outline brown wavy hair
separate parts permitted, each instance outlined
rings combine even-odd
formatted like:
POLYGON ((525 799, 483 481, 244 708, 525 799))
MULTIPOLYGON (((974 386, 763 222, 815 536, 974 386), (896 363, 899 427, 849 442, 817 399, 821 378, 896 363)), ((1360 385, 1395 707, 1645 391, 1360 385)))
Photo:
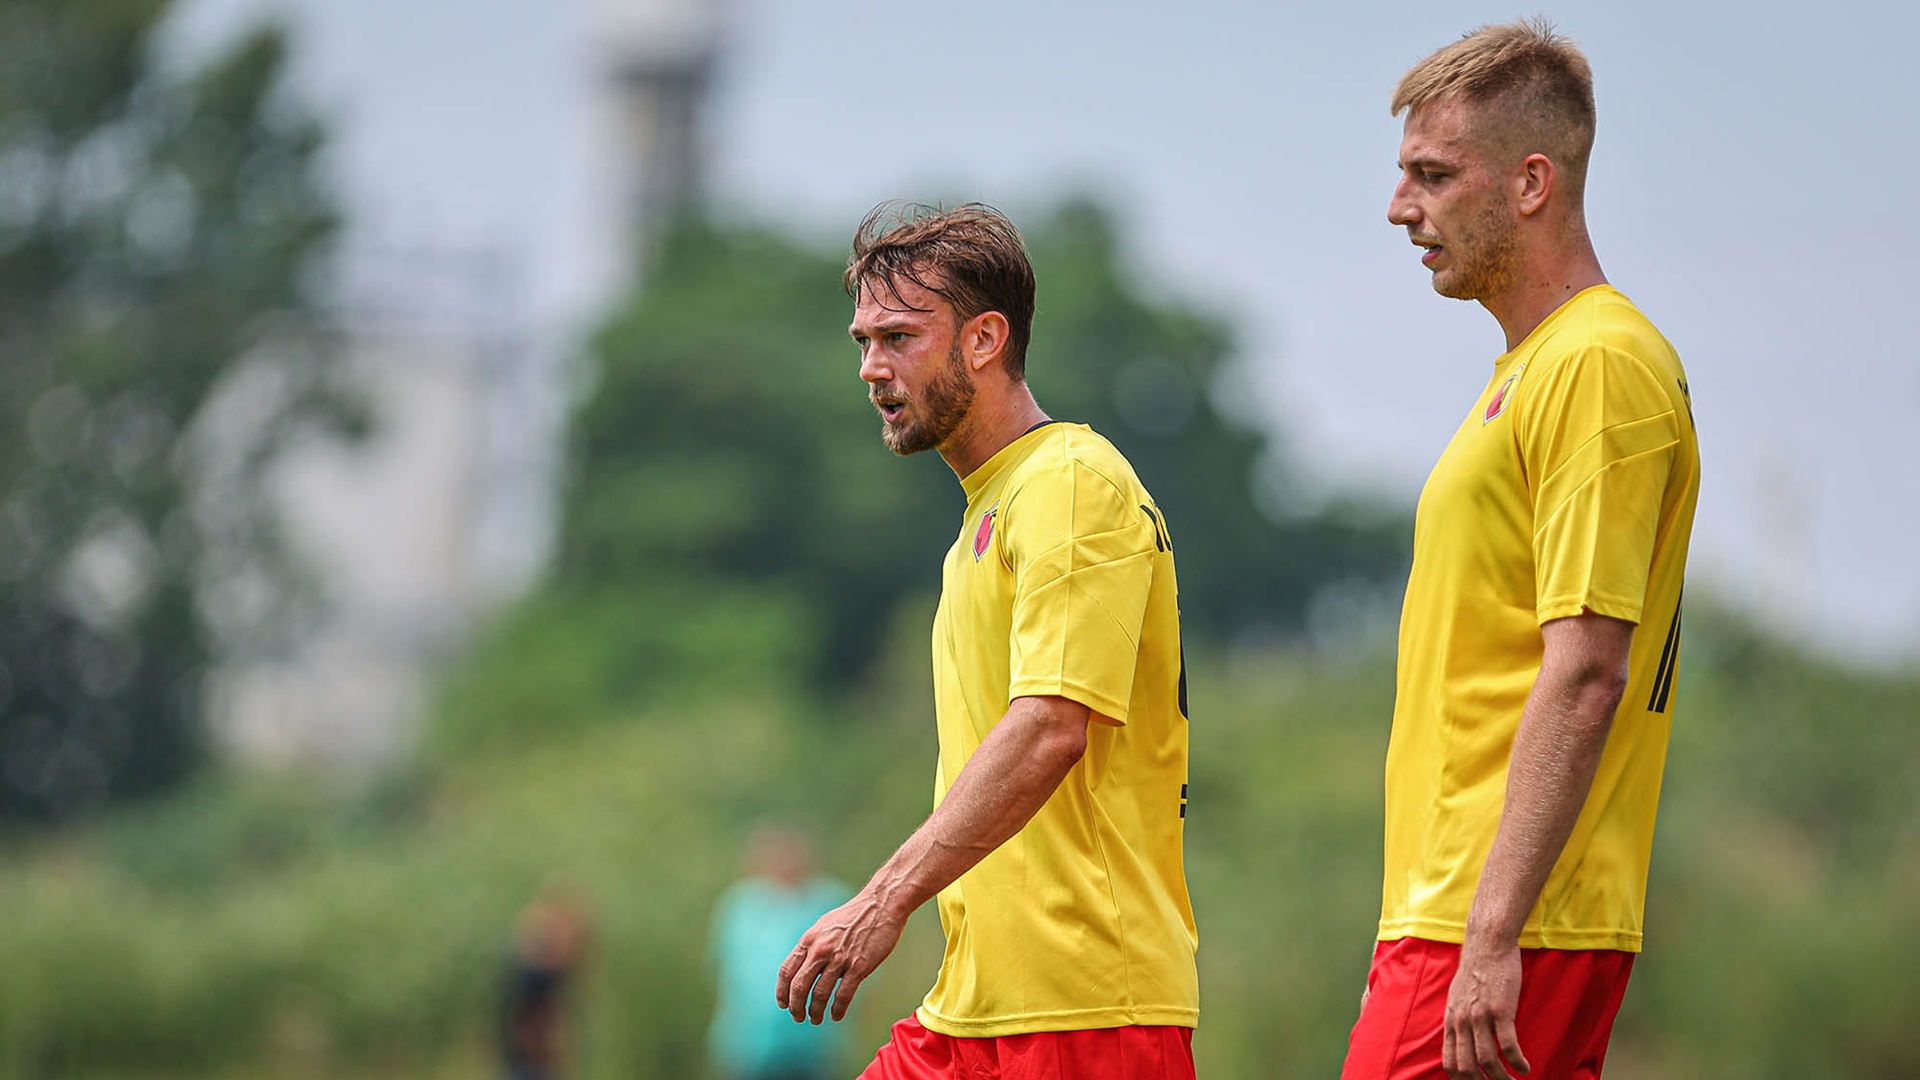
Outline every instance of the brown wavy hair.
POLYGON ((1022 380, 1035 307, 1035 276, 1019 229, 1004 215, 990 206, 973 201, 950 209, 890 201, 870 210, 856 231, 842 285, 857 302, 861 288, 883 286, 900 309, 916 310, 900 298, 898 282, 904 279, 943 298, 953 306, 958 323, 992 310, 1007 318, 1010 333, 1003 354, 1008 374, 1022 380))

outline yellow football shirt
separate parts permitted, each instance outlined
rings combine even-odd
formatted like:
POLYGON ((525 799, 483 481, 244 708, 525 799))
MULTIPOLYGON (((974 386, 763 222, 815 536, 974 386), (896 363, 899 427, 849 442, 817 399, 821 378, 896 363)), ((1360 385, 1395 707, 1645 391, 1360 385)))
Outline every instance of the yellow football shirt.
POLYGON ((1085 704, 1097 714, 1085 755, 1027 826, 938 895, 946 948, 941 972, 917 1014, 924 1027, 952 1036, 981 1037, 1144 1024, 1194 1026, 1197 1022, 1196 932, 1184 878, 1183 846, 1188 740, 1175 571, 1170 535, 1155 505, 1117 449, 1086 426, 1050 422, 1023 435, 961 481, 968 501, 960 535, 944 561, 942 594, 932 638, 939 753, 935 805, 1016 697, 1058 695, 1085 704))
POLYGON ((1635 623, 1628 682, 1586 804, 1521 936, 1523 947, 1640 950, 1652 834, 1669 734, 1678 649, 1682 581, 1698 489, 1699 461, 1685 373, 1673 348, 1624 295, 1604 284, 1577 293, 1496 364, 1492 379, 1433 469, 1417 507, 1413 560, 1401 622, 1395 711, 1386 767, 1386 831, 1381 940, 1411 936, 1458 943, 1503 809, 1511 744, 1543 656, 1540 623, 1589 611, 1635 623))

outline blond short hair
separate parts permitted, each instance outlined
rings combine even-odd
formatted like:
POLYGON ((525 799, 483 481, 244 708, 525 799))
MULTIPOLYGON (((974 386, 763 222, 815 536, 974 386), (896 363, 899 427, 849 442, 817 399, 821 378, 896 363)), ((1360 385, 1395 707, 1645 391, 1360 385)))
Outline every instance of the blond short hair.
POLYGON ((1515 161, 1533 153, 1543 153, 1563 171, 1577 203, 1582 190, 1595 132, 1595 110, 1591 67, 1581 49, 1543 17, 1482 27, 1423 59, 1404 75, 1394 93, 1390 109, 1394 116, 1443 100, 1461 101, 1475 112, 1468 130, 1485 146, 1515 161))

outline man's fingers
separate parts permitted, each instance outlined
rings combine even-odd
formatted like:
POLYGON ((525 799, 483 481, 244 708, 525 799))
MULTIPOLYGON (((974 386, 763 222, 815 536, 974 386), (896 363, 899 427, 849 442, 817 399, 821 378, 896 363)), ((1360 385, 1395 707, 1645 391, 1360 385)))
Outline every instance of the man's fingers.
POLYGON ((826 966, 826 957, 808 958, 798 970, 788 985, 788 1000, 784 1006, 795 1022, 801 1022, 806 1018, 810 994, 826 966))
POLYGON ((1486 1080, 1476 1061, 1472 1026, 1470 1021, 1449 1019, 1443 1026, 1443 1066, 1452 1080, 1486 1080))
POLYGON ((1490 1017, 1477 1017, 1470 1021, 1468 1029, 1473 1043, 1473 1071, 1468 1074, 1475 1077, 1484 1076, 1493 1080, 1514 1080, 1500 1059, 1500 1045, 1494 1030, 1494 1020, 1490 1017))
POLYGON ((776 984, 776 1001, 779 1008, 787 1010, 789 1003, 790 985, 802 962, 807 950, 804 939, 789 955, 779 968, 776 984))
POLYGON ((831 1013, 832 1019, 837 1022, 843 1020, 858 988, 870 971, 863 971, 855 969, 843 975, 836 990, 833 995, 831 1013))
POLYGON ((811 989, 807 1012, 810 1022, 816 1025, 821 1024, 824 1020, 827 1008, 836 986, 841 980, 841 967, 836 964, 823 971, 811 989))
POLYGON ((1524 1075, 1530 1072, 1531 1068, 1520 1049, 1515 1022, 1511 1017, 1497 1017, 1495 1027, 1500 1053, 1508 1069, 1515 1075, 1524 1075))

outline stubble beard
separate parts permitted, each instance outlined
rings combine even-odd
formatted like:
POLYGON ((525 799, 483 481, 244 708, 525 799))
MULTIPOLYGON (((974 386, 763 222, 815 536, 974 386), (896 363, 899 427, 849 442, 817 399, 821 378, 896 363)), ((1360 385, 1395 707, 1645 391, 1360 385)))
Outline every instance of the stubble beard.
POLYGON ((959 429, 969 414, 976 389, 966 374, 964 360, 957 341, 950 348, 946 364, 909 402, 915 416, 906 423, 894 424, 883 419, 882 438, 888 449, 899 456, 907 456, 941 446, 959 429))
POLYGON ((1455 264, 1450 273, 1434 274, 1433 287, 1443 297, 1465 300, 1484 300, 1502 293, 1516 280, 1519 249, 1518 222, 1512 207, 1496 197, 1483 206, 1470 225, 1447 245, 1455 264))

